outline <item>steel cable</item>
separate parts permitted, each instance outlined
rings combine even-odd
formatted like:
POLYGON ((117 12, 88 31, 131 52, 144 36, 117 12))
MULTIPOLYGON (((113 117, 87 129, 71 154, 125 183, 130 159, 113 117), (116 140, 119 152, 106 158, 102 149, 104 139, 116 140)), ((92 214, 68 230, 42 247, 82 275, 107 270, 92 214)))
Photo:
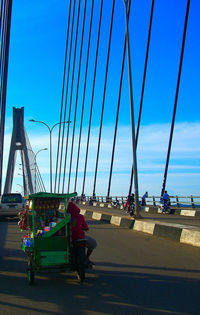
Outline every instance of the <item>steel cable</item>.
POLYGON ((5 19, 4 18, 5 4, 5 2, 3 6, 3 0, 1 0, 0 16, 0 38, 1 48, 0 63, 0 72, 1 74, 2 64, 2 48, 4 45, 4 43, 2 39, 3 39, 4 31, 4 23, 5 19))
POLYGON ((91 33, 93 16, 94 0, 92 0, 91 14, 90 19, 89 33, 88 42, 87 54, 86 61, 86 66, 84 83, 83 96, 82 104, 82 108, 81 117, 79 134, 78 149, 77 157, 76 172, 75 178, 74 191, 76 191, 77 180, 79 163, 80 148, 82 132, 83 117, 85 101, 86 86, 87 80, 88 67, 89 57, 90 47, 91 33))
MULTIPOLYGON (((72 25, 71 30, 70 47, 69 51, 68 66, 68 70, 67 79, 66 88, 65 101, 64 116, 63 121, 65 121, 66 115, 66 109, 67 103, 69 79, 70 68, 71 58, 72 44, 73 34, 74 22, 75 10, 75 6, 76 0, 74 0, 73 8, 72 25)), ((64 136, 65 124, 63 124, 62 137, 61 148, 60 159, 59 176, 57 192, 59 193, 60 185, 61 174, 62 162, 63 150, 64 140, 64 136)))
MULTIPOLYGON (((109 179, 108 186, 107 197, 111 196, 110 195, 110 191, 112 175, 113 166, 115 150, 116 140, 117 131, 118 127, 119 111, 120 107, 121 95, 122 86, 124 69, 125 60, 126 50, 126 37, 125 35, 124 44, 124 48, 123 53, 122 64, 120 80, 119 92, 118 99, 117 111, 116 114, 115 127, 113 141, 112 153, 111 157, 111 161, 109 179)), ((129 1, 128 12, 128 17, 129 19, 131 4, 129 1)))
POLYGON ((181 76, 183 59, 185 44, 187 29, 188 20, 190 4, 190 0, 188 0, 187 3, 185 17, 184 28, 182 42, 180 59, 179 64, 178 74, 176 90, 175 97, 173 113, 169 140, 167 156, 166 162, 164 175, 162 188, 161 192, 161 196, 164 194, 166 183, 168 169, 169 161, 171 150, 172 141, 174 128, 176 112, 178 99, 180 82, 181 76))
MULTIPOLYGON (((6 98, 7 84, 8 64, 9 51, 10 41, 10 31, 11 25, 12 5, 12 0, 8 0, 6 3, 7 5, 6 16, 5 20, 6 26, 6 30, 4 46, 5 46, 4 50, 3 69, 3 73, 1 68, 1 83, 2 83, 1 88, 1 92, 0 101, 1 107, 0 128, 0 195, 1 193, 2 181, 2 177, 3 157, 4 137, 5 122, 5 118, 6 98), (3 82, 2 80, 3 77, 3 82)), ((1 61, 1 66, 2 64, 2 59, 1 61)))
MULTIPOLYGON (((137 126, 135 144, 137 150, 138 139, 139 135, 139 131, 141 118, 143 103, 144 91, 146 79, 147 68, 149 51, 151 34, 152 25, 154 6, 154 0, 152 0, 150 17, 149 26, 148 36, 147 43, 146 53, 144 71, 143 76, 142 89, 141 94, 139 111, 138 122, 137 126)), ((132 165, 132 169, 130 181, 129 194, 130 195, 132 190, 133 176, 133 167, 132 165)))
POLYGON ((111 39, 112 35, 113 23, 114 12, 115 4, 115 0, 113 0, 112 9, 110 26, 109 39, 107 55, 107 59, 106 68, 104 85, 103 98, 101 115, 100 124, 99 134, 98 143, 97 153, 96 162, 95 172, 93 190, 93 194, 94 196, 96 185, 97 171, 98 167, 99 155, 101 139, 102 128, 103 118, 104 111, 105 99, 107 84, 108 70, 110 55, 111 39))
POLYGON ((5 55, 6 45, 7 21, 8 1, 5 1, 4 3, 2 15, 3 15, 2 27, 1 38, 1 44, 0 61, 0 74, 1 78, 0 89, 0 98, 1 104, 0 104, 2 107, 2 99, 4 74, 5 55))
POLYGON ((66 41, 65 56, 64 63, 63 80, 62 92, 61 101, 60 118, 59 131, 58 136, 57 153, 56 163, 55 176, 54 192, 56 192, 57 176, 58 168, 58 164, 60 149, 60 145, 61 127, 62 120, 63 104, 64 99, 65 81, 66 73, 67 55, 68 47, 69 29, 70 24, 71 6, 71 0, 70 1, 69 6, 68 17, 68 21, 67 32, 66 41))
MULTIPOLYGON (((75 65, 76 55, 77 43, 79 23, 80 9, 80 3, 81 1, 79 0, 78 10, 77 19, 76 29, 75 42, 74 55, 73 64, 72 73, 71 90, 70 99, 69 108, 68 121, 70 121, 71 114, 72 102, 73 85, 74 81, 75 65)), ((66 145, 65 152, 65 156, 63 172, 63 178, 62 193, 64 192, 65 178, 66 167, 67 157, 68 150, 69 132, 69 125, 68 123, 67 132, 66 145)))
POLYGON ((85 163, 83 181, 82 192, 82 196, 84 193, 85 182, 87 165, 88 153, 90 136, 91 123, 93 107, 94 93, 96 78, 97 62, 98 58, 99 46, 100 32, 101 28, 102 10, 103 4, 103 0, 101 0, 101 5, 100 10, 99 21, 98 32, 97 41, 96 54, 95 61, 94 74, 93 83, 92 94, 90 110, 89 125, 88 130, 87 143, 86 150, 85 163))

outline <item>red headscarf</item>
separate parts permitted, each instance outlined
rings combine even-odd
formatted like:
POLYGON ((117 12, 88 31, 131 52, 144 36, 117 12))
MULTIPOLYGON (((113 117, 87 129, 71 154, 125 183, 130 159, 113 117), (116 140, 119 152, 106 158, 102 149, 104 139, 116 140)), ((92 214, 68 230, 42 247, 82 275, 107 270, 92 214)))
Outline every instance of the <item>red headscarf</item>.
POLYGON ((83 215, 80 214, 80 210, 78 206, 72 202, 70 202, 68 203, 67 212, 70 213, 72 219, 75 219, 75 224, 76 225, 72 226, 72 240, 82 239, 86 237, 85 236, 84 230, 88 230, 88 226, 83 215))
POLYGON ((70 213, 72 218, 76 218, 80 213, 80 210, 77 205, 72 202, 70 202, 68 203, 67 212, 70 213))

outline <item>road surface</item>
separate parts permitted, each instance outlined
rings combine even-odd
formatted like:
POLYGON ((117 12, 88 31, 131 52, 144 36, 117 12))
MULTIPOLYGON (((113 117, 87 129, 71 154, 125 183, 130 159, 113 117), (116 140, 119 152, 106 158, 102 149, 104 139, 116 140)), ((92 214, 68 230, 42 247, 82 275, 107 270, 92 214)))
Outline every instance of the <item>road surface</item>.
POLYGON ((20 248, 21 233, 17 226, 17 222, 0 222, 1 237, 0 242, 0 314, 41 314, 84 314, 88 315, 109 314, 200 314, 199 294, 200 290, 200 248, 180 244, 175 242, 122 228, 89 219, 90 235, 96 238, 98 247, 92 257, 96 264, 95 269, 87 271, 87 279, 83 284, 79 284, 74 273, 70 273, 36 276, 35 286, 29 286, 25 272, 26 266, 26 257, 20 248))

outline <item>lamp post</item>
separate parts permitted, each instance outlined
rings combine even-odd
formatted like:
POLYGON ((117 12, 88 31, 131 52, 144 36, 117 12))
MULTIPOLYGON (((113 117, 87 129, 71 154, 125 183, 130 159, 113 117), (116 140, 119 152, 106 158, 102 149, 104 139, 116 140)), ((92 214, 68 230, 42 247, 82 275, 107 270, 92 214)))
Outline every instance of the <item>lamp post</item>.
POLYGON ((61 122, 59 122, 55 124, 50 128, 49 125, 42 121, 37 121, 33 119, 28 120, 31 122, 35 122, 40 123, 44 125, 48 128, 50 136, 50 191, 52 194, 52 132, 55 126, 59 125, 63 123, 71 123, 71 121, 61 122))
POLYGON ((36 159, 39 152, 46 150, 49 150, 46 148, 42 149, 41 149, 35 153, 32 151, 34 154, 34 158, 35 172, 35 194, 36 192, 36 159))

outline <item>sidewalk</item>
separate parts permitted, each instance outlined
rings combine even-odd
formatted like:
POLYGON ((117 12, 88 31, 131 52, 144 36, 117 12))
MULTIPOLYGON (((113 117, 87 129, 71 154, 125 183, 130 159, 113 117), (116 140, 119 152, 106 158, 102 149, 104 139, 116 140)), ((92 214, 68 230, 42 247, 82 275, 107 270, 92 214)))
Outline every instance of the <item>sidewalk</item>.
POLYGON ((99 205, 93 206, 79 204, 80 209, 82 214, 87 216, 96 220, 100 220, 119 226, 124 227, 149 234, 167 238, 182 243, 186 244, 200 247, 200 216, 185 216, 173 214, 172 215, 147 212, 141 211, 142 219, 135 219, 131 217, 123 210, 118 209, 114 208, 100 207, 99 205))

